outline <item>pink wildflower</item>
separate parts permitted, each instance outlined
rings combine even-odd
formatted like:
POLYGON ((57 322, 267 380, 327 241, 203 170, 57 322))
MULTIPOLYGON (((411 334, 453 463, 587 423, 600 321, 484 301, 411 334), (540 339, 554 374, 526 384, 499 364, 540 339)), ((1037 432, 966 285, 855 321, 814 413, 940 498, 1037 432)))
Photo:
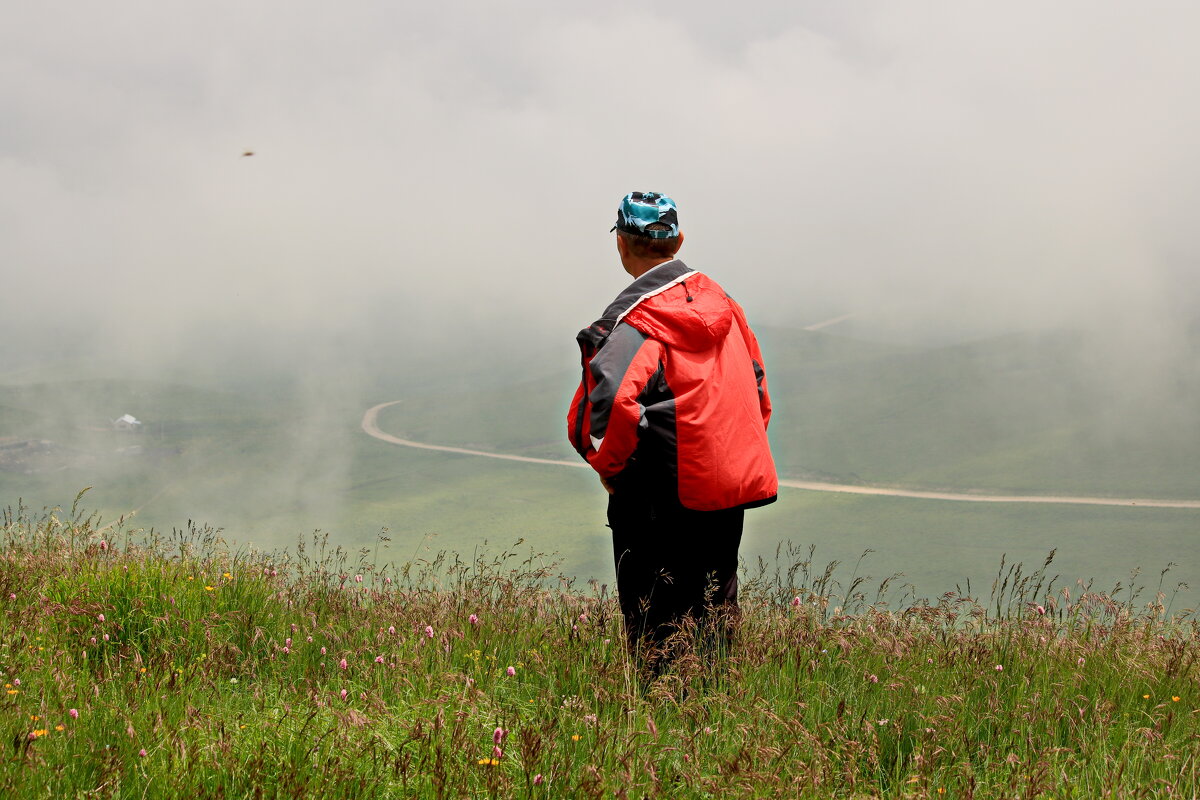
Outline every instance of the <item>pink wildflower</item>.
POLYGON ((356 574, 354 577, 355 582, 358 583, 362 583, 363 581, 363 576, 360 574, 356 574))
POLYGON ((285 646, 290 647, 292 643, 292 641, 291 637, 287 637, 285 640, 285 646))
POLYGON ((995 666, 995 670, 998 671, 1003 671, 1003 665, 999 664, 998 664, 996 665, 995 666))
POLYGON ((282 651, 285 655, 289 654, 291 649, 287 646, 285 646, 282 651))
POLYGON ((385 662, 384 657, 382 655, 375 657, 375 663, 380 664, 384 664, 385 662))
POLYGON ((348 667, 347 659, 342 658, 339 662, 339 668, 345 671, 348 667))
POLYGON ((425 635, 429 638, 434 638, 434 630, 432 626, 426 626, 425 631, 425 635))
POLYGON ((389 634, 393 635, 397 632, 394 626, 389 626, 388 631, 389 634))
POLYGON ((99 543, 99 549, 102 551, 107 551, 109 546, 106 540, 101 540, 99 543))
POLYGON ((270 570, 268 567, 264 567, 263 570, 263 575, 265 576, 269 576, 270 574, 270 570))
POLYGON ((140 749, 139 754, 140 757, 145 757, 148 755, 146 750, 143 748, 144 749, 140 749))
POLYGON ((90 637, 90 644, 95 645, 98 641, 96 637, 90 637))
POLYGON ((544 776, 540 773, 535 775, 533 781, 533 785, 542 785, 544 782, 544 776))
POLYGON ((508 666, 506 670, 506 674, 511 677, 516 676, 516 669, 512 666, 508 666))
POLYGON ((322 655, 326 655, 327 651, 326 647, 322 646, 320 652, 322 655))
POLYGON ((1079 666, 1083 666, 1085 662, 1085 661, 1084 657, 1079 657, 1077 660, 1077 665, 1079 666))
POLYGON ((493 759, 498 759, 502 757, 503 753, 502 749, 498 746, 494 746, 492 753, 493 759))
POLYGON ((277 576, 277 570, 273 569, 271 569, 270 574, 271 578, 277 576))
POLYGON ((15 593, 10 593, 9 598, 10 601, 14 601, 18 598, 17 597, 15 593))
POLYGON ((795 596, 791 602, 792 607, 799 607, 802 603, 800 596, 795 596))
POLYGON ((348 692, 347 690, 343 688, 340 692, 340 696, 343 701, 347 700, 348 696, 348 692))
POLYGON ((79 712, 76 708, 71 708, 68 712, 69 716, 73 719, 77 719, 79 716, 79 712))
POLYGON ((307 636, 306 640, 308 643, 312 643, 313 639, 314 638, 310 635, 311 636, 307 636))
POLYGON ((106 621, 105 615, 102 613, 98 615, 98 621, 102 623, 106 621))
POLYGON ((588 619, 586 612, 585 613, 581 613, 579 616, 579 621, 582 622, 586 623, 588 619))
POLYGON ((1045 607, 1041 605, 1037 605, 1036 610, 1039 615, 1043 615, 1047 612, 1046 611, 1045 607))
POLYGON ((877 684, 879 680, 877 676, 875 674, 871 674, 867 679, 869 682, 877 684))
POLYGON ((494 731, 493 738, 494 744, 498 746, 501 744, 508 733, 509 732, 501 727, 496 727, 494 731))
POLYGON ((391 577, 386 577, 385 579, 385 583, 389 585, 393 582, 391 577))
POLYGON ((109 634, 105 633, 102 638, 105 642, 110 641, 110 637, 109 634))
POLYGON ((479 617, 475 614, 471 614, 468 619, 469 624, 473 626, 479 626, 479 617))

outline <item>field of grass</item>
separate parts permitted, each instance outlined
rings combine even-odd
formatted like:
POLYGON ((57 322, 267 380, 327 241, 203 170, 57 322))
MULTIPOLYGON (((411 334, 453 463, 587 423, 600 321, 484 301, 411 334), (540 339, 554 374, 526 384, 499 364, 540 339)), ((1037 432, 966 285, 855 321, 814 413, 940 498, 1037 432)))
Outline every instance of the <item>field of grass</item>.
MULTIPOLYGON (((386 527, 394 557, 412 557, 445 548, 470 554, 479 543, 525 540, 541 551, 558 553, 570 575, 612 581, 603 492, 586 471, 410 450, 371 439, 358 428, 363 409, 379 401, 403 399, 380 414, 380 426, 395 435, 527 455, 574 459, 560 432, 574 375, 545 358, 520 365, 457 362, 451 371, 429 364, 390 363, 382 355, 369 365, 371 382, 326 369, 301 381, 246 368, 202 385, 153 379, 63 378, 50 368, 0 386, 0 440, 54 440, 61 468, 29 473, 0 469, 0 498, 36 507, 66 503, 81 487, 92 486, 86 501, 109 521, 138 508, 132 524, 165 532, 194 520, 222 528, 227 539, 270 549, 288 547, 298 531, 322 530, 348 549, 372 542, 386 527), (114 433, 108 421, 129 411, 148 422, 142 434, 114 433)), ((1145 413, 1130 416, 1141 439, 1129 445, 1103 436, 1107 401, 1077 388, 1084 380, 1071 337, 1017 337, 966 346, 926 350, 878 345, 813 332, 765 330, 777 410, 773 431, 781 472, 825 478, 1040 492, 1200 496, 1192 429, 1164 414, 1154 423, 1179 431, 1168 446, 1155 439, 1145 413), (1057 405, 1036 391, 1057 382, 1057 405)), ((1031 563, 1055 548, 1064 580, 1095 579, 1097 587, 1129 586, 1129 571, 1141 567, 1145 583, 1174 561, 1166 585, 1191 584, 1176 597, 1176 609, 1200 604, 1200 513, 1187 510, 976 504, 823 494, 785 489, 776 505, 750 513, 742 552, 750 565, 783 542, 817 546, 821 558, 849 562, 871 548, 863 569, 876 577, 900 572, 922 597, 987 581, 1001 555, 1031 563)))
POLYGON ((625 657, 615 602, 587 585, 555 580, 555 565, 523 549, 394 562, 370 547, 353 554, 310 538, 289 555, 232 550, 203 529, 156 542, 97 526, 80 511, 41 516, 18 513, 5 519, 0 537, 0 733, 11 745, 0 758, 0 793, 5 797, 215 798, 570 797, 992 798, 1194 797, 1200 790, 1200 627, 1167 614, 1154 596, 1133 603, 1050 579, 1048 571, 1002 567, 995 585, 929 602, 876 603, 877 586, 819 567, 803 551, 746 576, 741 595, 743 618, 732 650, 722 662, 687 651, 661 679, 645 682, 625 657))

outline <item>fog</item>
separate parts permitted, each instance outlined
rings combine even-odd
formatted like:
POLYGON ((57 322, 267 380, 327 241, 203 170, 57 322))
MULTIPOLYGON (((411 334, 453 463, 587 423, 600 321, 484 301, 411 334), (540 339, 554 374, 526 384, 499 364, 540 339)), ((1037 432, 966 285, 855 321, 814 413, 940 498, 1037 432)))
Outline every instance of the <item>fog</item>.
POLYGON ((49 375, 141 376, 284 393, 296 404, 297 435, 290 462, 308 465, 273 486, 289 485, 299 499, 320 458, 320 472, 351 468, 340 446, 353 433, 353 413, 381 396, 381 372, 441 372, 441 379, 468 381, 474 370, 531 369, 530 377, 575 374, 573 337, 627 281, 615 258, 610 228, 620 196, 631 190, 661 190, 676 199, 687 239, 682 258, 717 278, 747 309, 753 324, 800 328, 848 314, 848 324, 825 329, 884 342, 953 342, 1029 330, 1087 330, 1116 417, 1163 403, 1178 417, 1195 395, 1169 392, 1183 364, 1195 372, 1200 255, 1191 218, 1200 204, 1200 58, 1192 41, 1200 8, 1191 3, 769 2, 743 7, 699 1, 667 9, 620 2, 578 7, 546 0, 503 3, 10 3, 0 30, 0 371, 6 381, 39 380, 49 375), (350 413, 350 433, 329 434, 322 420, 350 413))

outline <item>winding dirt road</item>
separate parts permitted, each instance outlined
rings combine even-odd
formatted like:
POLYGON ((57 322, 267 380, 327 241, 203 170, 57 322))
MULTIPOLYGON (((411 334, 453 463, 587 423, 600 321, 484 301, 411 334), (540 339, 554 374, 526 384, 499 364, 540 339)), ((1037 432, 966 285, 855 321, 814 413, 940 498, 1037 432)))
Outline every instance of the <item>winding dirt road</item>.
MULTIPOLYGON (((1200 509, 1200 500, 1177 500, 1041 495, 999 495, 979 493, 959 493, 901 489, 867 485, 845 484, 779 479, 780 486, 812 491, 965 502, 1063 504, 1188 509, 1200 509)), ((390 401, 366 409, 362 421, 362 430, 372 437, 390 443, 413 448, 531 463, 577 468, 587 468, 587 464, 581 461, 553 460, 496 453, 449 446, 427 444, 395 437, 382 431, 377 425, 379 411, 402 401, 390 401)))

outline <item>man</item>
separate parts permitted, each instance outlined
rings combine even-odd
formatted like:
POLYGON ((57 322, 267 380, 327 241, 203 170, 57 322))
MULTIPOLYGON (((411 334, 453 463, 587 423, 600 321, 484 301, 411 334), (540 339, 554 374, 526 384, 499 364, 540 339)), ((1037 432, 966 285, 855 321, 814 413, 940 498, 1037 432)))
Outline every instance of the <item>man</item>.
POLYGON ((675 258, 683 242, 675 202, 659 193, 632 192, 624 197, 618 210, 616 247, 623 267, 634 279, 595 322, 578 334, 584 373, 567 418, 571 443, 598 473, 609 495, 608 520, 612 530, 618 594, 631 654, 656 671, 662 664, 660 649, 686 616, 703 622, 715 608, 721 637, 728 636, 728 619, 736 610, 738 553, 745 509, 774 502, 778 484, 766 434, 771 408, 760 349, 741 308, 716 282, 675 258))

